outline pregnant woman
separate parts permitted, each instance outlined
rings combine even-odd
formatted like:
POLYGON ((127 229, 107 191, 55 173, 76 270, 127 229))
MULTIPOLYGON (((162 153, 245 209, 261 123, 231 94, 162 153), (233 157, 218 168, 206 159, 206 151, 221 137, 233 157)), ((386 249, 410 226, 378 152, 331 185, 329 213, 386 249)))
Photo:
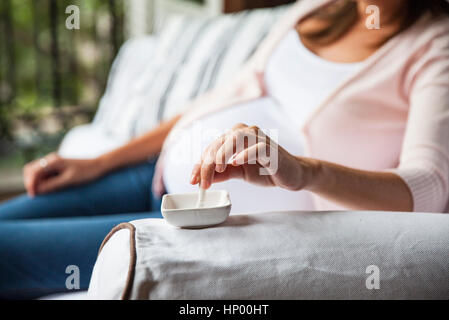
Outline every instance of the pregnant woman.
POLYGON ((217 187, 230 190, 235 212, 278 210, 364 209, 369 210, 444 212, 448 201, 449 175, 449 23, 449 3, 445 0, 411 1, 368 0, 346 1, 302 0, 295 4, 276 26, 238 76, 226 86, 218 88, 194 101, 188 114, 174 118, 124 146, 93 160, 62 159, 55 153, 27 165, 24 172, 27 195, 0 205, 0 298, 37 297, 47 293, 65 291, 66 267, 73 265, 79 267, 82 289, 87 287, 97 250, 106 233, 116 224, 129 220, 160 216, 158 200, 152 199, 151 194, 174 193, 196 189, 199 182, 203 188, 217 187), (368 5, 376 5, 380 14, 380 29, 371 29, 366 22, 368 5), (155 170, 152 161, 146 160, 161 153, 155 170), (245 136, 248 142, 237 147, 234 143, 245 136), (268 168, 269 175, 260 175, 260 169, 268 168), (277 167, 273 169, 272 155, 276 155, 277 167))

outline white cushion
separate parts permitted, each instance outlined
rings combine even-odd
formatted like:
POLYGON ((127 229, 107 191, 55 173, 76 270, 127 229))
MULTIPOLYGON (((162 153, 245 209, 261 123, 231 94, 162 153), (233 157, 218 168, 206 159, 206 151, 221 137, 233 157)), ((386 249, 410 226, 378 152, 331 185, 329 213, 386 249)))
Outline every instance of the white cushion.
POLYGON ((58 151, 61 156, 69 158, 92 158, 121 146, 135 136, 133 126, 141 106, 143 93, 146 87, 154 78, 154 65, 150 63, 157 46, 157 38, 153 36, 148 36, 139 38, 128 40, 122 47, 112 66, 109 76, 106 90, 100 101, 98 110, 92 123, 78 126, 69 131, 63 140, 58 151))
POLYGON ((59 155, 66 158, 81 159, 88 159, 95 158, 105 153, 115 149, 126 143, 128 139, 124 137, 115 135, 108 134, 104 128, 94 122, 94 123, 77 126, 68 132, 64 138, 58 150, 59 155))
POLYGON ((143 102, 143 98, 147 89, 155 79, 155 67, 152 61, 158 46, 158 40, 157 36, 147 36, 128 40, 121 48, 111 68, 105 93, 100 102, 99 108, 95 116, 94 122, 103 126, 106 131, 120 136, 132 136, 132 121, 135 120, 137 110, 143 102))
POLYGON ((195 18, 177 15, 170 17, 165 21, 160 34, 129 40, 123 46, 113 64, 105 93, 100 102, 99 109, 94 120, 95 128, 83 127, 83 130, 72 130, 62 143, 60 151, 63 156, 81 158, 91 158, 124 144, 134 137, 146 132, 163 120, 185 111, 189 101, 231 78, 252 54, 280 15, 285 11, 285 6, 272 9, 260 9, 213 18, 195 18))
POLYGON ((287 6, 254 10, 212 18, 194 18, 182 15, 172 15, 165 23, 159 36, 158 48, 153 59, 156 69, 157 80, 149 88, 147 92, 147 103, 155 108, 142 108, 139 119, 136 123, 136 132, 141 133, 146 131, 159 120, 168 119, 181 112, 185 111, 192 99, 232 78, 255 51, 272 26, 285 11, 287 6))
POLYGON ((125 286, 119 273, 128 273, 128 266, 122 263, 111 263, 118 259, 113 256, 129 249, 127 240, 114 244, 118 251, 110 250, 102 251, 97 262, 89 290, 93 298, 109 299, 123 295, 124 289, 128 292, 125 298, 138 299, 428 299, 449 299, 447 280, 449 272, 449 216, 441 214, 374 212, 286 212, 231 216, 224 224, 217 227, 197 230, 178 229, 157 218, 131 222, 135 229, 135 268, 131 268, 134 273, 125 286), (376 266, 379 271, 380 289, 369 289, 366 284, 375 284, 371 274, 376 266), (113 269, 103 273, 97 271, 107 268, 113 269))

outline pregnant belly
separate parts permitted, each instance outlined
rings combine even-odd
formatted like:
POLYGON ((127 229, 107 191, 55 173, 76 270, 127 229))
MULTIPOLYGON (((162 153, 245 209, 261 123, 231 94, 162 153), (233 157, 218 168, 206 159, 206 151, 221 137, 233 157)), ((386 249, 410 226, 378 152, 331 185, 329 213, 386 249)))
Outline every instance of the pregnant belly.
MULTIPOLYGON (((202 151, 215 139, 238 123, 243 123, 257 126, 263 130, 289 152, 296 155, 304 155, 302 139, 299 130, 295 130, 291 121, 281 111, 274 101, 269 98, 263 98, 240 105, 232 107, 200 119, 182 131, 167 152, 164 168, 163 177, 166 188, 169 193, 179 193, 194 192, 198 190, 198 186, 192 186, 189 182, 191 171, 194 165, 200 158, 202 151)), ((229 191, 232 203, 232 213, 246 213, 266 211, 301 210, 313 210, 311 195, 305 191, 294 192, 279 188, 263 187, 251 185, 242 180, 232 180, 215 184, 210 189, 223 189, 229 191)))

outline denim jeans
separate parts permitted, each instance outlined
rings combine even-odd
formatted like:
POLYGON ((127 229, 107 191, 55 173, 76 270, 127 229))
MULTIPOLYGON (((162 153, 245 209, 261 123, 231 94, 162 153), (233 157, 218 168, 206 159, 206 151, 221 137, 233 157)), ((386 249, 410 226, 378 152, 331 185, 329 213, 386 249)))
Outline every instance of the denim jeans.
POLYGON ((66 270, 67 266, 75 266, 79 269, 80 289, 87 289, 100 244, 109 231, 119 223, 146 218, 160 218, 160 200, 153 197, 151 193, 151 183, 154 171, 154 160, 145 163, 113 172, 94 182, 80 186, 70 188, 46 195, 38 196, 32 199, 27 196, 22 196, 0 205, 0 299, 30 299, 49 294, 69 291, 65 283, 69 275, 71 284, 77 283, 73 279, 77 272, 72 269, 66 270))

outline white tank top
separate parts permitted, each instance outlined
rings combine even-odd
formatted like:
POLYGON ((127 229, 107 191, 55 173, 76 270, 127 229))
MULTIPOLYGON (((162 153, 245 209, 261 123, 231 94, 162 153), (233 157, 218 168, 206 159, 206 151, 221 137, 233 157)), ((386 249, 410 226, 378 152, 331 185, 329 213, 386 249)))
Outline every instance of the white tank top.
POLYGON ((298 128, 302 127, 312 113, 325 99, 334 90, 360 68, 361 63, 337 63, 326 60, 316 55, 307 49, 303 44, 298 34, 295 30, 291 30, 280 43, 268 62, 265 75, 265 83, 268 94, 276 101, 298 128))
MULTIPOLYGON (((208 115, 185 128, 167 151, 163 177, 167 192, 174 193, 194 192, 198 190, 198 186, 191 186, 189 182, 192 168, 208 144, 237 123, 244 123, 260 127, 290 153, 297 155, 304 155, 302 137, 299 129, 309 116, 331 91, 354 73, 360 64, 343 64, 326 61, 311 53, 302 43, 295 30, 291 30, 280 43, 269 60, 265 75, 265 82, 268 94, 267 96, 208 115)), ((314 210, 310 194, 305 191, 295 192, 277 188, 255 186, 241 180, 232 180, 213 185, 211 189, 224 189, 229 191, 232 203, 232 213, 247 213, 265 211, 300 210, 314 210)))

